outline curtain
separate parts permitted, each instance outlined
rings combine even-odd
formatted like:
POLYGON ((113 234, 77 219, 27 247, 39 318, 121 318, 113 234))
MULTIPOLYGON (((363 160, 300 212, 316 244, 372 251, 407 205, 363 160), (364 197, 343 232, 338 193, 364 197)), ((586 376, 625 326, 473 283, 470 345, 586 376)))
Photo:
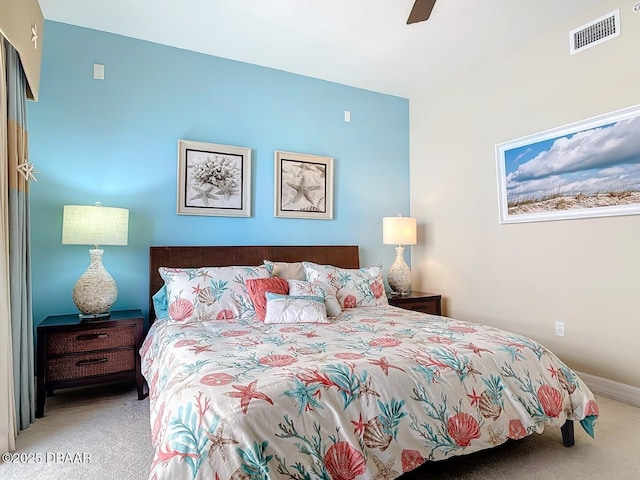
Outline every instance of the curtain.
POLYGON ((9 286, 10 282, 9 263, 8 204, 8 171, 6 167, 8 163, 7 136, 7 109, 5 53, 4 40, 0 35, 0 195, 0 454, 15 449, 16 424, 15 419, 15 409, 12 351, 11 318, 9 304, 10 299, 9 286))
POLYGON ((27 84, 26 77, 17 51, 7 41, 5 47, 6 54, 7 88, 8 108, 7 134, 9 181, 9 237, 11 330, 12 334, 15 406, 19 431, 25 429, 34 421, 35 415, 34 346, 31 294, 29 196, 29 170, 20 170, 28 165, 28 144, 26 110, 26 100, 27 84))
MULTIPOLYGON (((12 367, 13 399, 15 422, 14 430, 24 430, 35 418, 34 352, 31 295, 30 247, 29 207, 29 182, 28 142, 26 116, 26 79, 17 51, 3 38, 4 48, 5 93, 6 111, 5 151, 2 166, 2 228, 5 233, 2 237, 2 253, 4 257, 0 264, 8 263, 8 281, 0 296, 9 295, 9 326, 11 344, 9 350, 12 354, 9 360, 12 367)), ((0 273, 6 276, 6 267, 0 273)))

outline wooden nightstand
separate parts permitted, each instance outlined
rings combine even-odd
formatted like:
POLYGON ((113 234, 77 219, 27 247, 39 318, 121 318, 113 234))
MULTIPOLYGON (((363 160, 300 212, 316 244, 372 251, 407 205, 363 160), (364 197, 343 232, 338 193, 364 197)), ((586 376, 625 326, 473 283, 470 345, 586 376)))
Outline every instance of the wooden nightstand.
POLYGON ((388 294, 389 304, 395 306, 405 309, 431 314, 440 315, 442 314, 441 307, 441 295, 426 292, 412 291, 410 294, 402 296, 388 294))
POLYGON ((144 381, 141 370, 139 350, 143 340, 144 321, 141 309, 112 311, 110 317, 104 319, 80 320, 78 314, 48 316, 37 328, 37 394, 36 417, 44 416, 45 395, 51 395, 54 389, 65 388, 115 381, 131 380, 136 383, 139 399, 144 398, 144 381))

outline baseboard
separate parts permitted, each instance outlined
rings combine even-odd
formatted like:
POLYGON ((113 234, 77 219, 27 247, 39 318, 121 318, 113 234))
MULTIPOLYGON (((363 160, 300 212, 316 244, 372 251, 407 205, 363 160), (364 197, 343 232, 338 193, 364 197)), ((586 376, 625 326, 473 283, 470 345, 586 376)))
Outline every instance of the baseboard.
POLYGON ((575 373, 583 380, 592 391, 594 393, 625 403, 638 407, 640 407, 640 388, 635 387, 610 380, 600 377, 576 371, 575 373))

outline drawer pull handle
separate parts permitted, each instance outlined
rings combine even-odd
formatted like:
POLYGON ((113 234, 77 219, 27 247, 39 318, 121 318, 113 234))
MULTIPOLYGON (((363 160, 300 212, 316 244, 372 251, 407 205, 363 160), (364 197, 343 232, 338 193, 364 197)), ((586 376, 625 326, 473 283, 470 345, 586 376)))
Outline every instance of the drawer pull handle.
POLYGON ((76 361, 76 366, 81 366, 97 364, 107 362, 109 358, 97 358, 99 359, 81 360, 77 362, 76 361))
POLYGON ((94 334, 87 334, 79 335, 77 336, 77 340, 88 340, 103 339, 108 337, 108 333, 96 333, 94 334))

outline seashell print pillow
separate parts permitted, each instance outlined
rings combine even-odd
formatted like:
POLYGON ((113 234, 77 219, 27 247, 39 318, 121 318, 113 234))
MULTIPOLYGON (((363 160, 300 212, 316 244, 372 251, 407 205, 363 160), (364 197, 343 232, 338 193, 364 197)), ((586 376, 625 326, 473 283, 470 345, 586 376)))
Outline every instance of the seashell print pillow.
POLYGON ((169 318, 175 323, 185 323, 210 320, 230 320, 242 316, 255 315, 255 310, 245 283, 246 279, 257 278, 268 278, 272 275, 269 267, 264 265, 258 266, 201 267, 197 268, 179 268, 159 267, 159 272, 165 283, 169 318))
POLYGON ((325 303, 323 297, 313 296, 299 296, 283 295, 271 293, 266 293, 267 303, 264 324, 285 323, 329 323, 326 312, 325 303))
POLYGON ((302 262, 308 282, 321 282, 329 285, 334 289, 341 308, 345 309, 364 306, 385 305, 389 303, 385 292, 382 273, 382 264, 358 269, 345 269, 329 265, 320 265, 310 262, 302 262))
POLYGON ((329 317, 335 317, 341 313, 341 307, 336 297, 334 289, 331 286, 321 282, 310 282, 288 279, 289 293, 291 295, 306 296, 318 296, 323 298, 325 302, 326 312, 329 317))

